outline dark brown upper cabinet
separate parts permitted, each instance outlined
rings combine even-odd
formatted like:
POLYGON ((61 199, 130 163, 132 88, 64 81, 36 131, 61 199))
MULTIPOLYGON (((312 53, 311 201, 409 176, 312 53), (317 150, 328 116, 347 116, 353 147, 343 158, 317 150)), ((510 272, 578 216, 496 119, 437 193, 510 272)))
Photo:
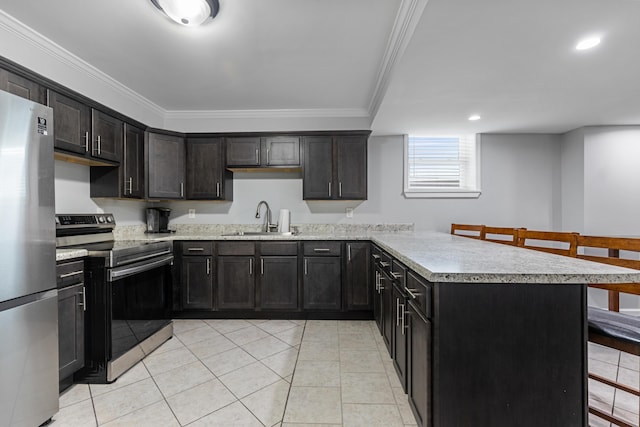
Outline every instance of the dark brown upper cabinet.
POLYGON ((187 199, 214 200, 233 200, 233 188, 232 173, 225 168, 225 148, 222 138, 188 138, 186 149, 186 186, 187 184, 186 195, 187 199))
POLYGON ((115 167, 92 166, 90 172, 90 193, 91 197, 128 198, 139 199, 144 198, 145 181, 144 166, 144 131, 125 122, 124 127, 124 134, 122 154, 122 160, 120 166, 115 167))
POLYGON ((303 199, 308 200, 366 200, 367 196, 367 136, 363 135, 347 136, 311 136, 303 138, 304 163, 303 170, 303 199))
POLYGON ((46 91, 44 87, 28 79, 4 69, 0 69, 0 89, 29 100, 46 105, 46 91))
POLYGON ((112 161, 118 163, 121 161, 124 134, 122 121, 98 110, 92 108, 92 133, 91 156, 99 159, 112 161))
POLYGON ((163 134, 151 132, 146 132, 145 143, 145 161, 147 176, 147 198, 152 199, 185 199, 185 145, 184 138, 179 136, 163 134))
POLYGON ((248 136, 246 137, 226 137, 227 159, 227 167, 232 168, 300 168, 300 136, 248 136))

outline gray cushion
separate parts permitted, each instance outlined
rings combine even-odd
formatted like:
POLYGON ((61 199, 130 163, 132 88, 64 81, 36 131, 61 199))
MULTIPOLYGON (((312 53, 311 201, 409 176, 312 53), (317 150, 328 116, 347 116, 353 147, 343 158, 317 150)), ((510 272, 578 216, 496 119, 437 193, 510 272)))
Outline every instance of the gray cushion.
POLYGON ((640 345, 640 318, 633 316, 589 306, 588 309, 588 320, 589 332, 621 340, 631 344, 640 345))

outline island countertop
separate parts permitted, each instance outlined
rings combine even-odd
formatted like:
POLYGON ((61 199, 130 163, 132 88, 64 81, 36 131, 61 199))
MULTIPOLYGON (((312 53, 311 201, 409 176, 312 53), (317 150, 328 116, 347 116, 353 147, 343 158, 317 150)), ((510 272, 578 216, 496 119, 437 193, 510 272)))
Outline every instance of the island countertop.
POLYGON ((552 284, 625 283, 640 282, 640 271, 598 263, 502 244, 483 241, 437 232, 360 232, 351 233, 347 232, 335 233, 306 233, 285 236, 277 235, 220 235, 204 233, 186 233, 140 237, 140 240, 209 240, 216 241, 245 240, 266 241, 299 240, 305 241, 332 240, 348 241, 369 240, 383 249, 430 282, 477 283, 525 283, 552 284))

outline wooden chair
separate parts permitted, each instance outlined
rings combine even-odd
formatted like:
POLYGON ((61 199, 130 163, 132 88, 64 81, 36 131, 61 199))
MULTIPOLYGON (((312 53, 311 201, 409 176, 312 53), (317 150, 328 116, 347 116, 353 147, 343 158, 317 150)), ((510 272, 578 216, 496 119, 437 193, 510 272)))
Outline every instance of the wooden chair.
MULTIPOLYGON (((640 295, 640 283, 628 283, 624 284, 591 284, 590 286, 608 291, 608 310, 588 306, 589 341, 624 352, 640 356, 640 318, 619 313, 619 301, 620 293, 626 293, 640 295)), ((634 238, 617 238, 594 236, 577 236, 577 242, 578 252, 577 257, 582 259, 635 269, 640 269, 640 259, 636 259, 640 253, 640 239, 634 238)), ((634 395, 640 398, 640 390, 631 387, 590 372, 589 378, 634 395)), ((640 425, 640 418, 637 424, 630 424, 608 413, 603 412, 597 408, 590 407, 589 412, 616 425, 625 426, 640 425)))
POLYGON ((511 245, 517 245, 518 237, 518 228, 485 226, 484 233, 484 240, 492 242, 501 243, 511 245))
POLYGON ((547 252, 560 255, 575 257, 577 253, 577 239, 578 233, 568 232, 563 232, 541 231, 522 229, 518 229, 517 246, 524 247, 530 249, 547 252), (558 247, 560 243, 564 248, 558 247))
POLYGON ((483 225, 462 224, 458 224, 452 223, 451 228, 450 234, 455 235, 477 239, 483 239, 485 226, 483 225))

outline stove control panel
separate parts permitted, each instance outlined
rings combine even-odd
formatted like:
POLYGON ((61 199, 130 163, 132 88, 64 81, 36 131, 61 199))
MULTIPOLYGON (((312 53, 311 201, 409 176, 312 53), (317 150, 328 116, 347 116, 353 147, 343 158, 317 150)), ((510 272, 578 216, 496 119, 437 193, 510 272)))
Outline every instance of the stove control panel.
POLYGON ((55 218, 56 228, 58 229, 81 228, 113 228, 115 225, 115 220, 113 214, 107 213, 103 214, 56 214, 55 218))

